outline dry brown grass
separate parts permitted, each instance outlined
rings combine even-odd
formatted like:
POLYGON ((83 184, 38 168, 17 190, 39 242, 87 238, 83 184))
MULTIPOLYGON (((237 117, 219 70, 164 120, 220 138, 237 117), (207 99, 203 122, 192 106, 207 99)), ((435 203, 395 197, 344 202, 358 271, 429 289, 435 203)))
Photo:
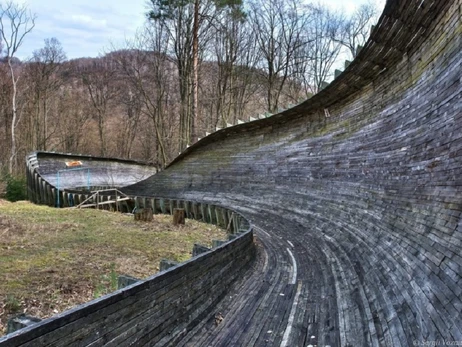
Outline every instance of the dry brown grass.
POLYGON ((133 216, 96 210, 56 209, 24 202, 10 203, 0 199, 0 271, 2 278, 0 285, 0 336, 4 329, 9 316, 23 312, 42 318, 48 317, 77 305, 114 290, 118 274, 125 274, 140 278, 144 278, 157 272, 160 259, 167 258, 178 261, 189 259, 193 243, 210 244, 212 239, 226 239, 226 232, 214 226, 187 219, 185 226, 173 227, 171 216, 155 215, 152 223, 133 221, 133 216))

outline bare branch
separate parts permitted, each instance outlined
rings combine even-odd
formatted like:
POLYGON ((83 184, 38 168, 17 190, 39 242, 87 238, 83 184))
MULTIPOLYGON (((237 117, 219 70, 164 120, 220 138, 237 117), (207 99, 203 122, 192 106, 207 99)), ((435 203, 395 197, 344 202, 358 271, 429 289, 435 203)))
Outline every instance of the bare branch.
POLYGON ((34 28, 36 16, 31 14, 25 5, 19 5, 9 0, 5 5, 0 4, 0 34, 6 48, 7 61, 10 72, 13 90, 12 97, 12 115, 13 115, 11 123, 11 153, 9 161, 9 173, 12 173, 15 165, 15 161, 17 153, 16 144, 16 128, 19 123, 20 114, 18 118, 17 105, 17 98, 18 90, 17 86, 19 77, 16 73, 12 63, 12 59, 23 42, 26 35, 34 28), (5 29, 8 22, 10 25, 9 32, 5 29))
POLYGON ((6 54, 8 58, 12 58, 16 53, 22 44, 25 37, 28 33, 30 33, 35 26, 36 15, 31 13, 24 4, 20 5, 8 0, 7 5, 0 4, 0 34, 6 50, 6 54), (5 29, 9 23, 9 30, 5 29))

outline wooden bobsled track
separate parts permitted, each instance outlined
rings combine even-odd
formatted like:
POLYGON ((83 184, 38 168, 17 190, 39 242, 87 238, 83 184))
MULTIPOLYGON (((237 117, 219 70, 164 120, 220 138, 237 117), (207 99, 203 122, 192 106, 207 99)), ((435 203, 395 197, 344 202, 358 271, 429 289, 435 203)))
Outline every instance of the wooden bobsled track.
POLYGON ((240 218, 232 223, 241 233, 233 240, 182 265, 83 308, 85 312, 56 318, 51 328, 46 321, 0 341, 1 346, 38 346, 49 337, 53 346, 65 345, 55 334, 74 337, 66 345, 149 346, 321 346, 325 347, 462 345, 462 0, 389 0, 369 40, 352 64, 325 89, 307 101, 276 115, 220 130, 207 136, 181 153, 164 171, 119 188, 121 192, 159 210, 183 203, 190 215, 219 223, 240 218), (84 322, 92 327, 81 332, 84 322), (163 306, 150 310, 159 301, 163 306))

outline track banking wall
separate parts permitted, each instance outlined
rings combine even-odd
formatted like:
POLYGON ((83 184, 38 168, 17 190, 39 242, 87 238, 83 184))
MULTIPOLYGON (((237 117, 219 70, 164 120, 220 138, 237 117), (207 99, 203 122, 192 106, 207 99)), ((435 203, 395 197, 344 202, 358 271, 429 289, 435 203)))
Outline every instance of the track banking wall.
MULTIPOLYGON (((141 181, 156 172, 155 168, 140 161, 72 154, 39 151, 31 153, 26 159, 26 166, 27 188, 29 200, 35 203, 59 207, 69 207, 77 205, 89 197, 92 191, 109 188, 118 188, 141 181), (69 163, 77 165, 68 167, 69 163)), ((105 198, 110 199, 110 195, 105 198)))
POLYGON ((329 321, 316 322, 319 336, 328 335, 330 330, 335 330, 332 346, 408 346, 414 341, 462 341, 462 97, 462 17, 460 0, 418 1, 389 1, 369 40, 356 59, 330 86, 306 102, 272 117, 221 130, 208 136, 186 150, 164 171, 125 189, 126 193, 201 200, 225 206, 236 206, 254 225, 282 238, 296 239, 310 256, 320 292, 334 294, 335 298, 319 300, 318 311, 334 313, 329 321))

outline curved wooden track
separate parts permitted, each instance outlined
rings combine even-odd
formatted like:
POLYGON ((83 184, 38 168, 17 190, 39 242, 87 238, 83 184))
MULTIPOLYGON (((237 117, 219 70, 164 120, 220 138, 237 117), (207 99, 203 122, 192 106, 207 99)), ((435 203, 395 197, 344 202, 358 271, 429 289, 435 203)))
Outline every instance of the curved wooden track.
POLYGON ((355 61, 330 86, 308 101, 273 117, 221 130, 203 139, 185 151, 164 171, 125 189, 127 194, 179 198, 208 202, 236 209, 253 223, 260 245, 258 258, 251 273, 232 288, 229 296, 216 308, 223 318, 216 326, 212 315, 187 333, 179 346, 409 346, 427 343, 462 342, 462 86, 462 16, 460 0, 414 1, 388 1, 384 12, 369 41, 355 61))

